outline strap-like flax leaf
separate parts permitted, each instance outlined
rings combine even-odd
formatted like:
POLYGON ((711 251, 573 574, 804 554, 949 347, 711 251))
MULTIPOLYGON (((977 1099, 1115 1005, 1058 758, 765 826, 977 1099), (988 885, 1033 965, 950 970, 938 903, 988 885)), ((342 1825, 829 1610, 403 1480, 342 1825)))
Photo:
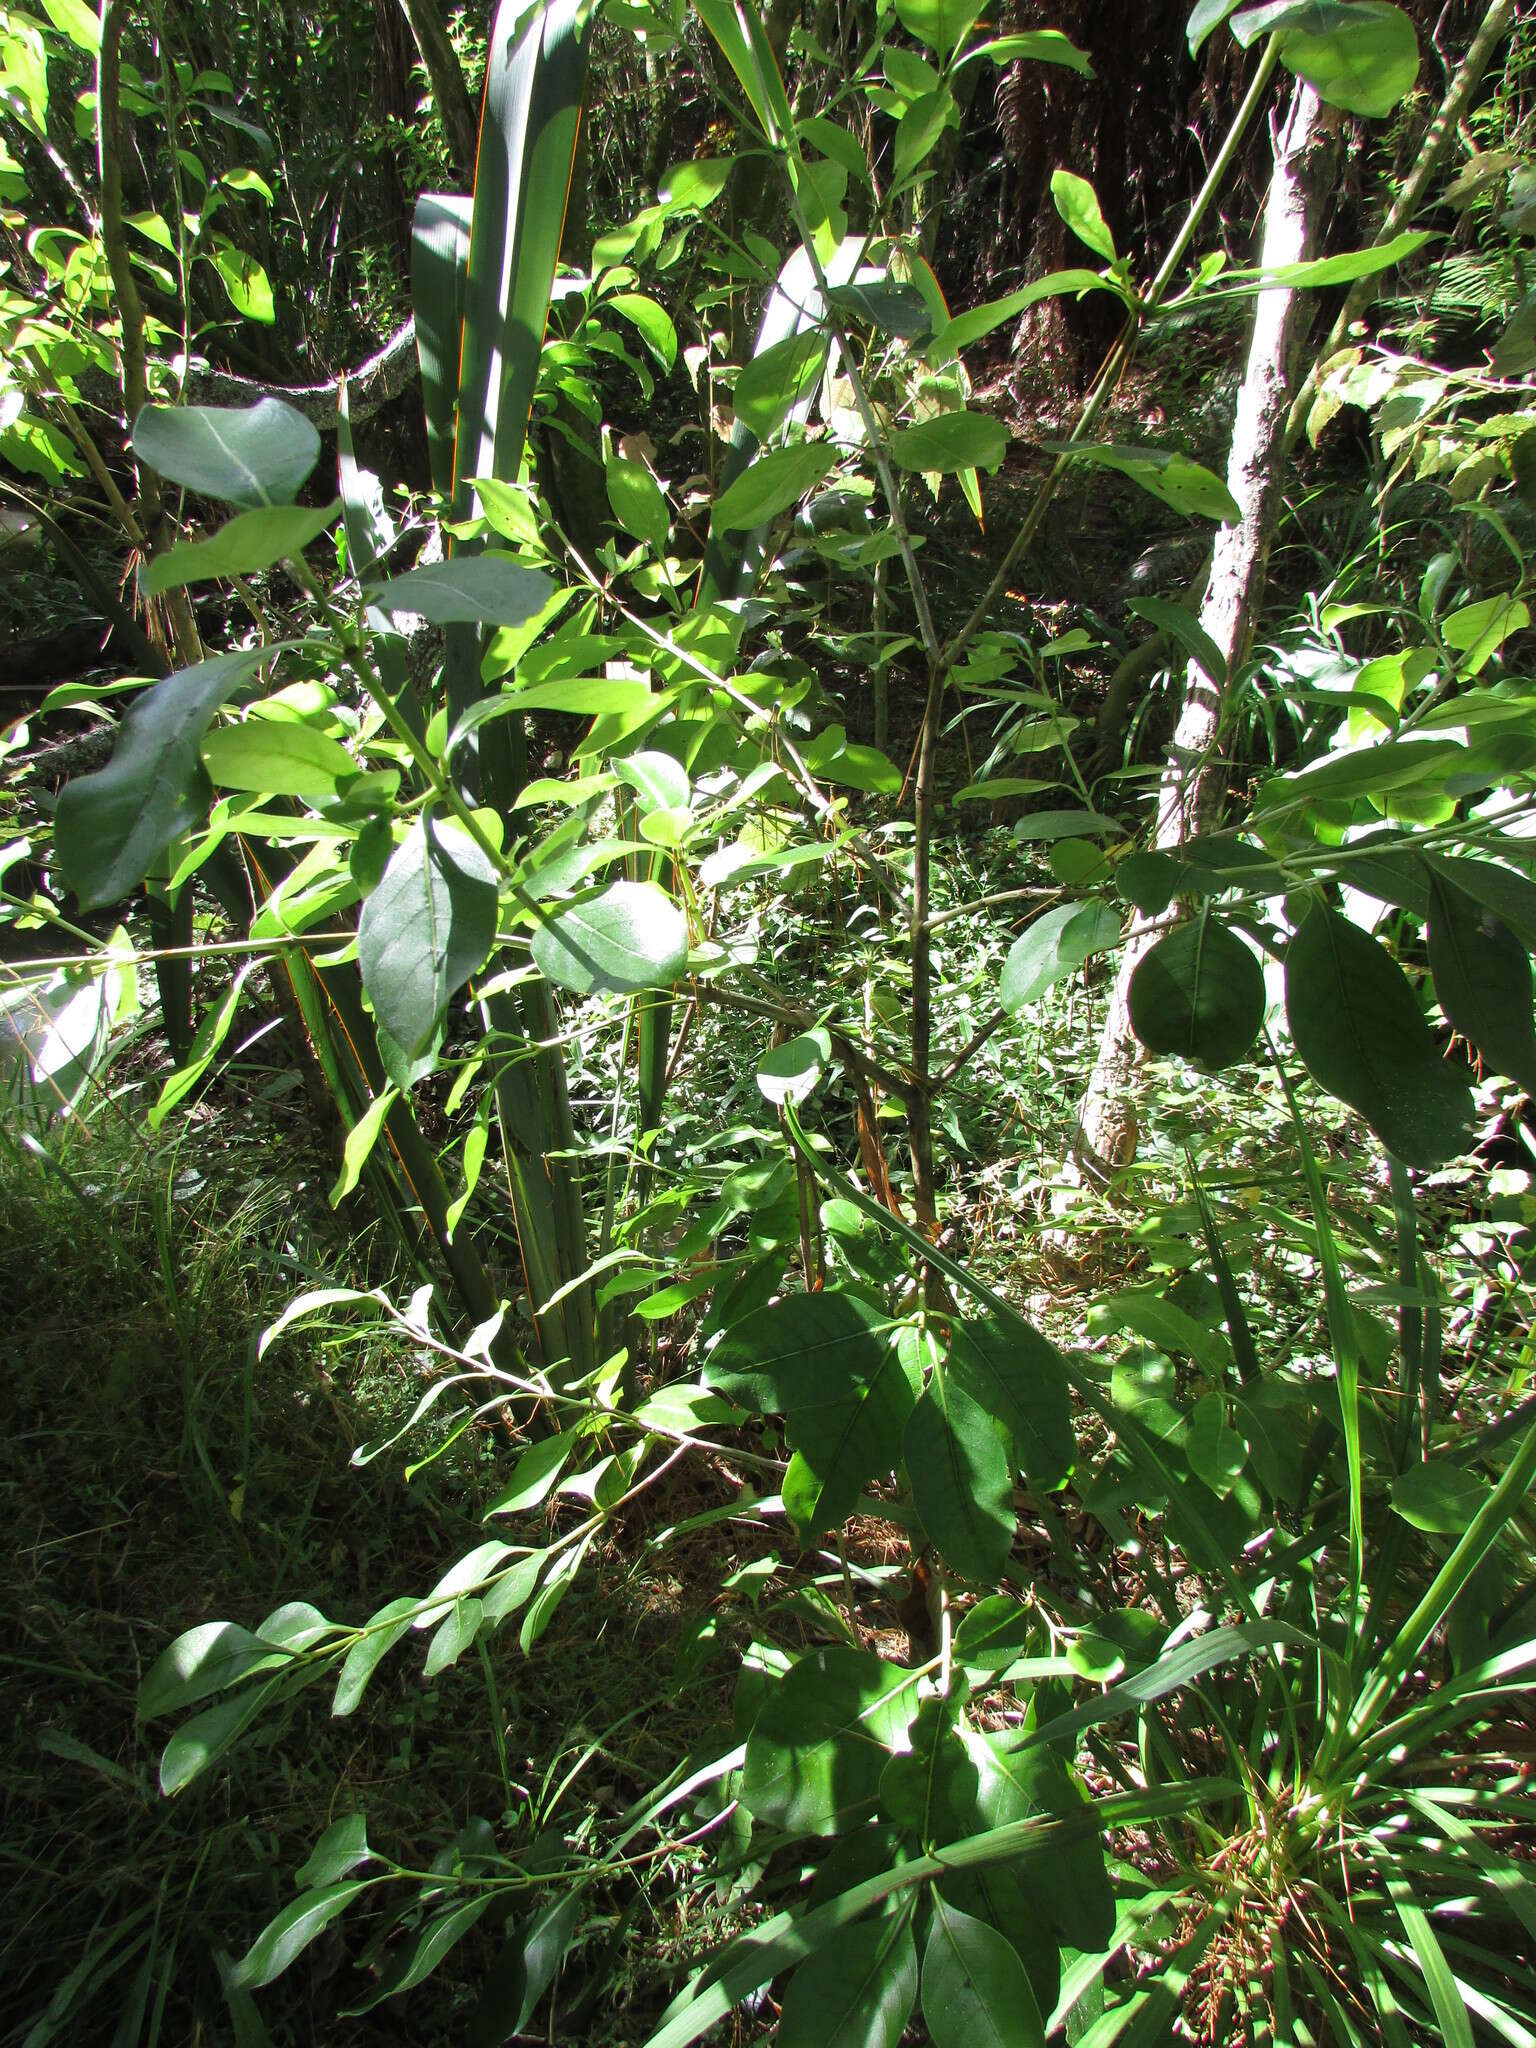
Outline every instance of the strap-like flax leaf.
POLYGON ((467 276, 472 200, 460 195, 424 193, 417 200, 412 227, 412 294, 417 348, 421 371, 430 466, 434 489, 447 498, 453 491, 454 433, 467 276))

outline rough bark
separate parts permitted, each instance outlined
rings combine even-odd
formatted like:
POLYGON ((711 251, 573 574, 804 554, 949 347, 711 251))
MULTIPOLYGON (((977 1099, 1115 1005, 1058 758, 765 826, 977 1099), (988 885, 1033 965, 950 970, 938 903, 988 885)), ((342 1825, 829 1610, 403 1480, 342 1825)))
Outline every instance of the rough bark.
POLYGON ((466 188, 473 185, 478 145, 478 125, 457 55, 443 20, 438 0, 399 0, 418 48, 454 163, 466 188))
MULTIPOLYGON (((1226 481, 1242 517, 1218 532, 1199 622, 1221 652, 1230 676, 1246 656, 1262 597, 1268 553, 1281 502, 1286 423, 1305 326, 1305 294, 1277 287, 1259 294, 1233 429, 1226 481)), ((1298 83, 1286 121, 1277 135, 1259 262, 1267 268, 1302 261, 1310 254, 1334 159, 1339 117, 1321 105, 1310 86, 1298 83)), ((1153 938, 1139 927, 1123 953, 1074 1145, 1076 1167, 1089 1178, 1104 1181, 1133 1157, 1136 1141, 1135 1082, 1140 1049, 1129 1022, 1128 994, 1131 977, 1153 938)), ((1161 782, 1154 845, 1165 851, 1214 826, 1220 814, 1226 770, 1219 747, 1223 697, 1220 685, 1192 660, 1187 668, 1183 703, 1161 782)))

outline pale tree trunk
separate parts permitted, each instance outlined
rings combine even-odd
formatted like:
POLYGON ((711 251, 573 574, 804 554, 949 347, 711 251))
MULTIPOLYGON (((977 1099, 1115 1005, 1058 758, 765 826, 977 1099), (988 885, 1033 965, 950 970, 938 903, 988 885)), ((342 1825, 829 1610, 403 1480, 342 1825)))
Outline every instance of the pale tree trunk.
MULTIPOLYGON (((1267 557, 1281 502, 1287 416, 1306 325, 1304 293, 1274 287, 1259 294, 1233 429, 1226 482, 1242 518, 1218 530, 1200 622, 1233 673, 1247 654, 1262 597, 1267 557)), ((1083 1176, 1102 1183, 1134 1156, 1138 1132, 1135 1101, 1140 1047, 1129 1025, 1129 980, 1154 938, 1139 920, 1122 957, 1068 1168, 1069 1181, 1083 1176)), ((1310 254, 1334 162, 1339 117, 1322 106, 1311 87, 1298 82, 1288 116, 1275 138, 1274 166, 1266 207, 1260 263, 1266 268, 1300 262, 1310 254)), ((1163 773, 1154 841, 1158 850, 1172 850, 1219 821, 1226 769, 1219 750, 1223 695, 1216 681, 1192 660, 1187 668, 1183 703, 1163 773)))

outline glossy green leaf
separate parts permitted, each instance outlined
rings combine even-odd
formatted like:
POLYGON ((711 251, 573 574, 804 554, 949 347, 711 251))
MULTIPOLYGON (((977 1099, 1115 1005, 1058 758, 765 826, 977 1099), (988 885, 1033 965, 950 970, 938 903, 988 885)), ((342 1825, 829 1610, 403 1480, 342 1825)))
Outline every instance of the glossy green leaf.
POLYGON ((332 1716, 345 1717, 355 1711, 375 1670, 389 1652, 411 1629, 419 1603, 408 1595, 392 1601, 372 1616, 365 1631, 352 1646, 343 1662, 331 1708, 332 1716))
POLYGON ((359 923, 358 954, 364 985, 378 1022, 411 1059, 419 1055, 432 1040, 450 997, 484 963, 496 937, 498 876, 486 856, 457 824, 434 819, 429 828, 419 820, 391 857, 381 882, 366 899, 359 923))
POLYGON ((1019 61, 1052 63, 1070 69, 1085 77, 1094 76, 1089 56, 1060 31, 1048 29, 1005 34, 974 46, 961 62, 967 62, 974 58, 985 58, 999 65, 1011 64, 1019 61))
POLYGON ((916 1835, 925 1849, 946 1844, 969 1831, 980 1776, 975 1763, 955 1730, 955 1701, 931 1697, 921 1704, 908 1730, 908 1747, 893 1757, 883 1770, 880 1786, 880 1810, 885 1819, 916 1835))
POLYGON ((1191 1469, 1219 1497, 1226 1497, 1246 1466, 1248 1454, 1244 1438, 1226 1422, 1226 1405, 1221 1393, 1212 1391, 1202 1396, 1191 1413, 1185 1446, 1191 1469))
POLYGON ((1191 57, 1197 56, 1204 42, 1214 30, 1231 17, 1243 3, 1243 0, 1198 0, 1187 21, 1186 38, 1191 57))
POLYGON ((1009 950, 1002 973, 998 999, 1010 1015, 1036 1002, 1056 983, 1072 973, 1089 958, 1118 944, 1121 936, 1121 917, 1111 904, 1098 900, 1056 906, 1035 918, 1009 950))
POLYGON ((889 441, 890 455, 899 467, 910 472, 949 474, 971 468, 997 469, 1007 453, 1008 433, 1002 422, 989 414, 969 411, 943 413, 897 431, 889 441))
POLYGON ((412 232, 412 299, 415 316, 415 335, 422 382, 430 467, 434 489, 445 498, 452 496, 460 347, 466 294, 468 255, 473 202, 468 196, 422 193, 415 203, 412 232))
POLYGON ((666 373, 675 366, 678 347, 678 337, 671 317, 655 299, 635 292, 617 292, 604 301, 604 307, 617 313, 633 325, 648 349, 666 373))
POLYGON ((1472 1101, 1467 1082, 1440 1054, 1405 975, 1381 945, 1327 906, 1318 904, 1307 915, 1287 948, 1285 972, 1287 1016, 1297 1049, 1317 1083, 1357 1109, 1389 1151, 1406 1165, 1432 1169, 1463 1150, 1471 1133, 1472 1101))
POLYGON ((1137 1037, 1154 1055, 1182 1057, 1215 1070, 1235 1063, 1249 1051, 1261 1029, 1266 1005, 1263 971, 1252 950, 1210 913, 1208 904, 1194 919, 1161 937, 1135 968, 1128 993, 1129 1016, 1137 1037))
POLYGON ((900 1455, 903 1430, 913 1409, 913 1391, 896 1346, 888 1342, 875 1368, 866 1375, 851 1372, 842 1360, 825 1377, 817 1399, 801 1403, 787 1415, 786 1432, 795 1452, 781 1489, 785 1509, 804 1543, 827 1530, 838 1528, 855 1511, 862 1488, 893 1469, 900 1455))
POLYGON ((1011 293, 958 315, 936 331, 925 351, 930 359, 944 361, 1035 305, 1051 298, 1114 289, 1100 274, 1084 269, 1067 269, 1049 274, 1011 293))
POLYGON ((909 1674, 869 1653, 833 1646, 803 1656, 771 1689, 747 1739, 741 1788, 742 1802, 757 1819, 790 1832, 825 1836, 843 1832, 870 1817, 877 1801, 881 1775, 892 1752, 901 1741, 915 1705, 909 1674))
POLYGON ((856 1924, 803 1961, 788 1983, 774 2037, 776 2048, 898 2048, 917 1997, 918 1967, 909 1913, 900 1913, 856 1924))
POLYGON ((274 1651, 274 1646, 235 1623, 209 1621, 182 1633, 161 1654, 140 1685, 137 1711, 139 1719, 150 1719, 174 1713, 236 1683, 252 1673, 285 1660, 285 1653, 274 1651))
POLYGON ((246 408, 147 405, 135 419, 132 436, 135 455, 158 475, 199 495, 246 507, 289 505, 313 469, 320 452, 319 432, 305 416, 276 398, 265 398, 246 408))
POLYGON ((303 550, 336 523, 342 504, 337 500, 321 508, 286 506, 262 507, 238 514, 209 539, 179 543, 147 564, 142 575, 142 588, 148 597, 166 590, 227 577, 256 574, 291 556, 302 555, 303 550))
POLYGON ((1110 264, 1117 260, 1114 241, 1092 186, 1087 180, 1064 168, 1058 168, 1052 175, 1050 188, 1054 205, 1062 220, 1084 244, 1110 264))
POLYGON ((1172 637, 1219 688, 1225 687, 1227 676, 1226 661, 1219 648, 1194 615, 1183 605, 1168 599, 1150 597, 1132 600, 1129 609, 1172 637))
POLYGON ((832 469, 836 452, 825 443, 803 443, 762 453, 718 495, 713 508, 712 524, 723 531, 739 531, 767 523, 798 504, 832 469))
POLYGON ((919 171, 930 155, 944 131, 958 116, 953 94, 941 84, 908 105, 897 127, 895 153, 895 179, 892 190, 897 192, 919 171))
POLYGON ((591 897, 562 906, 535 932, 531 947, 535 963, 548 979, 583 995, 598 991, 629 993, 669 986, 681 976, 688 958, 687 922, 672 898, 652 882, 618 881, 591 897))
POLYGON ((371 1882, 365 1879, 344 1881, 307 1890, 279 1912, 266 1926, 243 1958, 232 1967, 231 1978, 240 1986, 253 1990, 274 1981, 347 1907, 371 1882))
POLYGON ((963 1376, 937 1372, 909 1417, 903 1437, 903 1455, 923 1529, 946 1563, 962 1577, 981 1584, 995 1584, 1007 1571, 1015 1530, 1011 1463, 1001 1425, 967 1390, 963 1376))
POLYGON ((339 741, 295 720, 255 716, 236 724, 217 727, 204 736, 200 751, 204 766, 215 787, 318 800, 336 796, 338 781, 358 774, 358 764, 339 741))
POLYGON ((555 586, 543 572, 526 568, 504 553, 490 550, 413 569, 368 591, 368 603, 387 613, 414 613, 434 624, 472 623, 514 627, 537 616, 551 600, 555 586))
POLYGON ((1232 18, 1232 33, 1245 48, 1262 35, 1279 34, 1281 59, 1287 67, 1313 85, 1324 102, 1370 118, 1385 118, 1396 112, 1416 84, 1419 62, 1416 34, 1411 20, 1401 9, 1382 0, 1278 0, 1274 3, 1247 8, 1232 18))
POLYGON ((206 252, 208 260, 217 273, 232 304, 242 315, 261 324, 270 325, 275 321, 275 303, 270 278, 261 264, 252 256, 219 237, 206 252))
POLYGON ((1536 1049, 1531 962, 1526 949, 1505 924, 1438 870, 1431 868, 1428 950, 1437 995, 1450 1023, 1471 1041, 1494 1070, 1514 1080, 1529 1094, 1536 1095, 1536 1049))
MULTIPOLYGON (((1115 1924, 1115 1899, 1099 1838, 1091 1833, 1066 1844, 1055 1843, 1014 1867, 1046 1925, 1055 1929, 1067 1943, 1088 1952, 1108 1944, 1115 1924)), ((1081 1819, 1087 1807, 1085 1797, 1060 1756, 1042 1743, 1011 1751, 993 1738, 971 1734, 966 1741, 980 1772, 976 1814, 988 1828, 1043 1815, 1081 1819)))
POLYGON ((72 779, 60 794, 55 817, 55 842, 64 879, 87 910, 116 901, 141 882, 160 853, 207 810, 212 791, 200 759, 199 742, 216 713, 272 651, 255 648, 217 656, 180 671, 142 691, 125 716, 110 763, 104 769, 72 779))
POLYGON ((605 480, 609 505, 616 519, 625 532, 649 544, 658 556, 665 554, 670 522, 666 499, 659 485, 643 463, 614 455, 605 463, 605 480))
POLYGON ((1065 443, 1043 444, 1048 451, 1091 466, 1111 469, 1124 475, 1172 509, 1184 515, 1233 523, 1240 519, 1241 511, 1224 482, 1201 464, 1178 452, 1128 445, 1065 443))
POLYGON ((935 1890, 931 1925, 922 1966, 922 2000, 924 2021, 935 2048, 1044 2048, 1046 2030, 1022 1962, 1009 1942, 992 1927, 957 1908, 942 1893, 935 1890))

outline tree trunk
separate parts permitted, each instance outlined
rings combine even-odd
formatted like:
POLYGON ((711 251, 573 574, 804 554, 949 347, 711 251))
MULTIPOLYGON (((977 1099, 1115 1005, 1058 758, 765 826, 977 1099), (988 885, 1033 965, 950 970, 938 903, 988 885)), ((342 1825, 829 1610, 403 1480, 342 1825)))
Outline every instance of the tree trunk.
MULTIPOLYGON (((1259 294, 1232 434, 1227 481, 1242 518, 1218 531, 1199 621, 1223 656, 1229 677, 1247 655, 1262 597, 1267 557, 1281 502, 1286 421, 1306 321, 1304 293, 1277 287, 1259 294)), ((1121 961, 1074 1144, 1075 1168, 1101 1184, 1134 1156, 1137 1134, 1135 1090, 1140 1051, 1127 1011, 1130 979, 1154 937, 1139 921, 1121 961)), ((1277 133, 1260 260, 1265 268, 1305 261, 1328 193, 1339 117, 1321 104, 1311 87, 1298 82, 1285 126, 1277 133)), ((1219 745, 1224 692, 1193 660, 1187 667, 1184 700, 1163 774, 1154 839, 1156 848, 1169 851, 1217 823, 1226 781, 1219 745)))
POLYGON ((466 190, 473 188, 478 144, 478 124, 467 90, 459 60, 443 20, 439 0, 399 0, 421 56, 453 160, 466 190))

